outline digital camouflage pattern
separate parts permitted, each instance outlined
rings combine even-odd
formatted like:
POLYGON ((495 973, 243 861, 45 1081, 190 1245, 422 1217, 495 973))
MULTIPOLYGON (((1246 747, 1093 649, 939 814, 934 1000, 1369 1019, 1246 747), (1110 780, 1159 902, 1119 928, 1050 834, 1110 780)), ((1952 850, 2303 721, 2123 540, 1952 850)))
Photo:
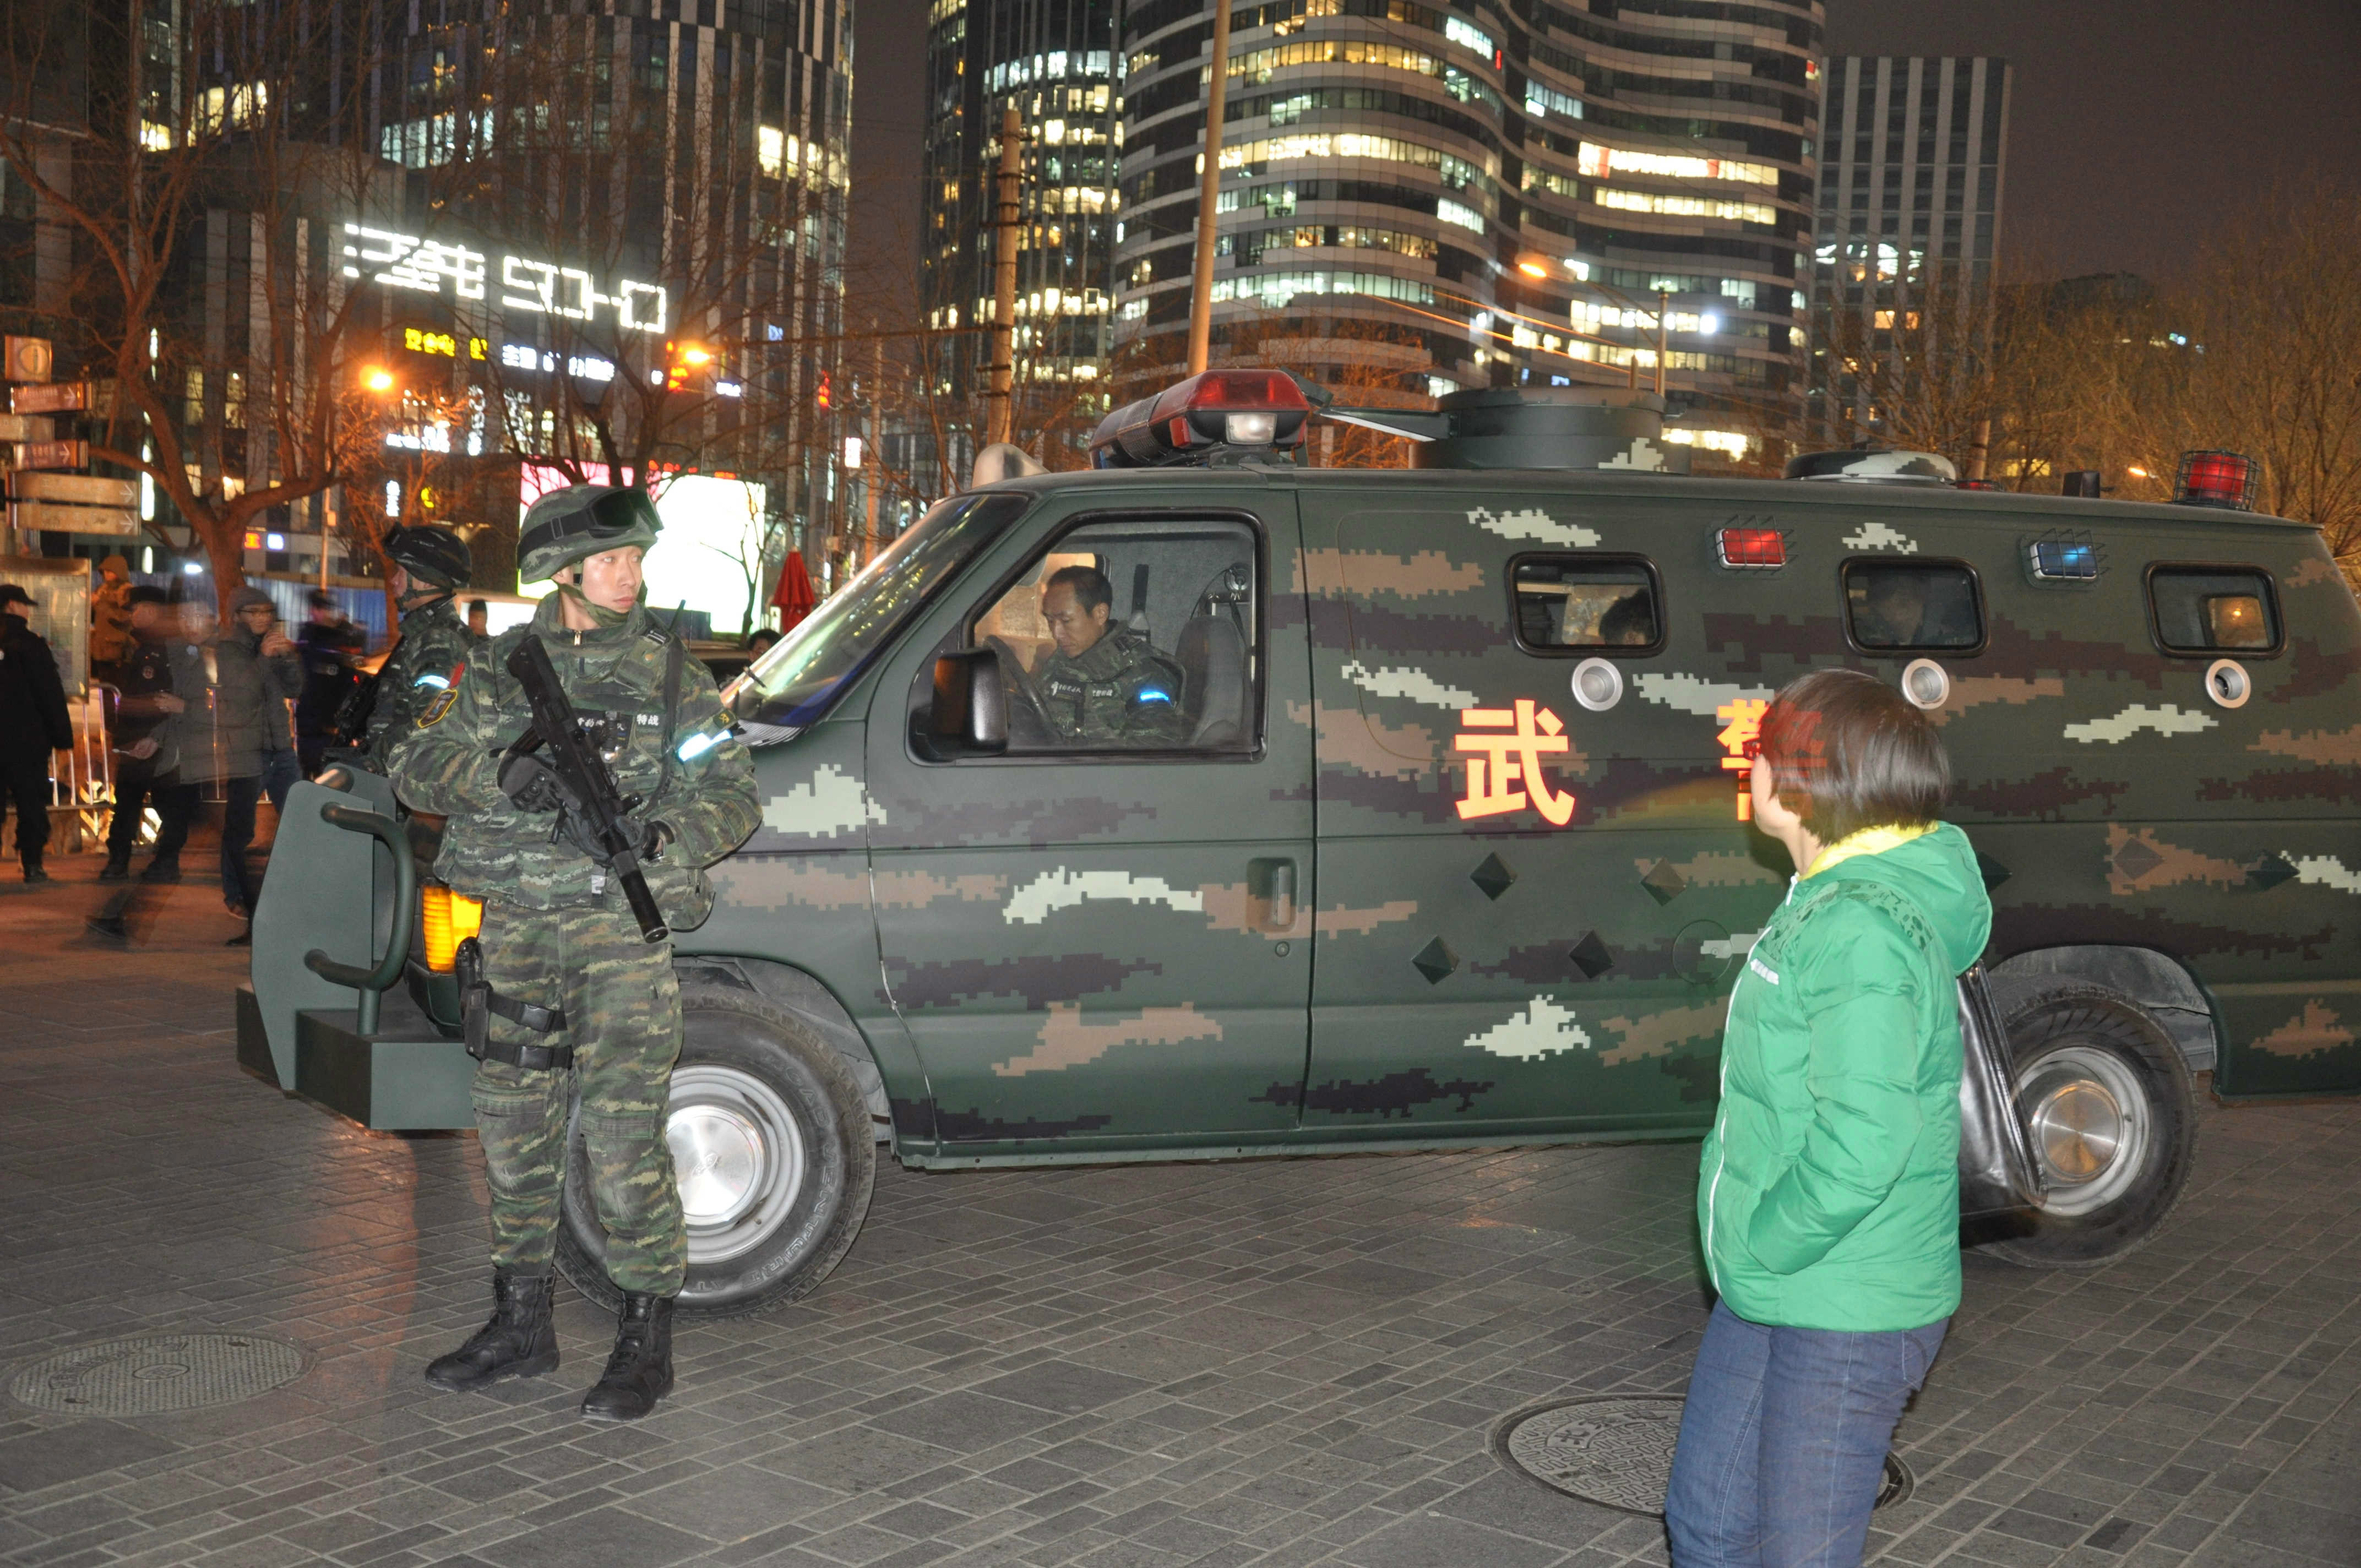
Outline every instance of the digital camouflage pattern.
POLYGON ((1745 729, 1777 687, 1811 668, 1848 664, 1898 682, 1916 653, 1865 653, 1848 638, 1846 562, 1962 563, 1979 585, 1982 643, 1936 656, 1950 688, 1936 710, 1959 778, 1950 816, 1973 839, 1996 909, 1991 958, 2002 978, 2057 970, 2122 984, 2170 1026, 2199 1065, 2232 1095, 2361 1089, 2361 950, 2350 938, 2361 882, 2361 615, 2313 530, 2242 513, 1952 491, 1592 474, 1231 471, 1046 477, 1000 487, 1036 501, 895 637, 818 722, 758 754, 763 828, 717 872, 722 904, 683 949, 769 959, 812 973, 843 1007, 884 1075, 903 1158, 933 1164, 1314 1145, 1700 1132, 1711 1119, 1727 991, 1788 879, 1783 851, 1738 818, 1745 729), (917 760, 907 737, 930 689, 932 659, 1077 516, 1186 520, 1192 510, 1260 529, 1261 748, 1247 757, 917 760), (2251 693, 2234 707, 2208 691, 2215 654, 2163 652, 2150 622, 2148 568, 2162 562, 2260 568, 2286 627, 2280 648, 2237 651, 2251 693), (1661 591, 1657 645, 1538 650, 1518 640, 1515 562, 1637 563, 1661 591), (1784 538, 1784 567, 1734 570, 1716 554, 1722 528, 1765 529, 1784 538), (2089 544, 2095 579, 2040 579, 2029 551, 2041 542, 2089 544), (1595 658, 1620 673, 1620 696, 1596 712, 1576 698, 1575 673, 1595 658))
POLYGON ((417 717, 439 698, 471 654, 475 642, 450 598, 444 597, 402 617, 398 640, 379 672, 377 692, 371 709, 363 751, 379 768, 388 765, 393 745, 412 732, 417 717))
MULTIPOLYGON (((488 981, 501 997, 565 1009, 567 1028, 544 1036, 496 1016, 489 1023, 495 1040, 570 1046, 609 1276, 623 1290, 676 1295, 686 1261, 680 1207, 661 1119, 682 1032, 672 943, 643 940, 618 884, 566 837, 553 834, 554 817, 521 812, 498 787, 498 756, 531 725, 530 706, 504 661, 525 634, 540 634, 576 713, 595 732, 621 794, 645 800, 637 816, 671 830, 661 859, 642 864, 651 891, 675 931, 697 926, 713 902, 703 867, 743 840, 756 823, 752 773, 746 748, 730 735, 710 675, 695 658, 678 657, 677 706, 665 713, 663 694, 676 646, 637 606, 614 627, 578 633, 565 629, 555 595, 531 622, 485 644, 450 688, 415 716, 409 736, 392 749, 391 782, 407 806, 450 817, 435 872, 451 888, 486 902, 481 943, 488 981)), ((545 1269, 560 1219, 568 1076, 478 1063, 472 1095, 492 1194, 495 1263, 545 1269)))
POLYGON ((621 795, 642 797, 637 817, 662 822, 671 832, 662 858, 643 866, 650 889, 675 931, 694 928, 710 909, 712 894, 703 868, 744 839, 758 819, 750 759, 743 743, 730 736, 710 674, 694 656, 681 657, 678 705, 670 716, 661 711, 670 640, 637 606, 615 627, 577 633, 563 628, 556 595, 542 602, 533 621, 481 644, 450 688, 417 712, 406 738, 391 747, 389 773, 402 801, 414 809, 451 817, 435 874, 459 893, 535 909, 622 905, 622 894, 602 870, 569 840, 551 836, 552 817, 521 812, 498 787, 499 755, 531 726, 530 705, 504 665, 509 653, 528 633, 540 635, 570 699, 586 723, 604 726, 602 748, 621 795))
POLYGON ((502 1044, 571 1045, 576 1052, 572 1074, 532 1070, 487 1060, 478 1064, 471 1094, 487 1168, 495 1266, 533 1275, 551 1272, 561 1214, 570 1089, 578 1088, 590 1190, 606 1239, 605 1265, 610 1279, 624 1291, 676 1296, 686 1275, 686 1238, 673 1159, 663 1137, 663 1116, 680 1042, 678 990, 667 945, 645 943, 630 916, 593 905, 530 912, 497 903, 488 905, 480 939, 489 982, 500 996, 565 1010, 566 1029, 544 1035, 496 1015, 488 1020, 492 1039, 502 1044))
POLYGON ((1071 744, 1157 748, 1177 744, 1184 733, 1180 700, 1182 677, 1180 668, 1156 650, 1147 638, 1125 626, 1115 625, 1076 657, 1053 651, 1032 678, 1043 700, 1044 718, 1057 740, 1071 744))

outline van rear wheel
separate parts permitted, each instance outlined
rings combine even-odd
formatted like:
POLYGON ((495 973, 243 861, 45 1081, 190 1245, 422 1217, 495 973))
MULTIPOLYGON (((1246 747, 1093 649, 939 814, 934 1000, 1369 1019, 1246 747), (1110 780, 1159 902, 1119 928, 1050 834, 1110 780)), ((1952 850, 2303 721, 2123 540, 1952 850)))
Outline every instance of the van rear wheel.
MULTIPOLYGON (((743 990, 700 983, 682 987, 683 1047, 672 1079, 666 1126, 687 1233, 688 1270, 677 1310, 686 1318, 727 1318, 758 1313, 805 1294, 825 1278, 849 1249, 865 1215, 874 1179, 874 1144, 866 1100, 834 1048, 793 1016, 743 990)), ((621 1298, 604 1269, 605 1234, 597 1218, 583 1139, 572 1135, 557 1249, 559 1268, 586 1296, 612 1310, 621 1298)))
POLYGON ((2013 1262, 2041 1267, 2095 1267, 2145 1245, 2180 1200, 2195 1156, 2196 1128, 2193 1080, 2176 1044, 2161 1025, 2131 999, 2103 987, 2079 985, 2039 992, 2013 1009, 2005 1023, 2013 1057, 2017 1108, 2026 1126, 2048 1199, 2044 1210, 2005 1221, 1986 1249, 2013 1262))

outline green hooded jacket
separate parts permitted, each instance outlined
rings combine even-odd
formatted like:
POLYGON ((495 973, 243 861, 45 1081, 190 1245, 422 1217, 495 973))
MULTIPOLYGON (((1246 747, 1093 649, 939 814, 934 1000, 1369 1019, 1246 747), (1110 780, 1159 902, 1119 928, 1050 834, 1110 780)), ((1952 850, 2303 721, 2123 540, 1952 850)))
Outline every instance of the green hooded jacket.
POLYGON ((1759 1324, 1852 1332, 1913 1330, 1949 1316, 1960 1300, 1957 1160, 1961 1049, 1955 977, 1980 959, 1991 927, 1990 905, 1968 839, 1957 827, 1945 825, 1881 851, 1852 853, 1797 880, 1755 945, 1732 994, 1723 1048, 1719 1111, 1701 1158, 1698 1216, 1708 1266, 1719 1294, 1738 1316, 1759 1324))

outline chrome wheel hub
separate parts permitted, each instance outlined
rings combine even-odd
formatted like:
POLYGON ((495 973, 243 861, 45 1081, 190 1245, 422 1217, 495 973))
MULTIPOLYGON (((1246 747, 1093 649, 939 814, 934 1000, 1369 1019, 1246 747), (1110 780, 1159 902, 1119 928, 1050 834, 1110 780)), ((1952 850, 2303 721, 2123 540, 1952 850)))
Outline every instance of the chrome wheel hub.
POLYGON ((752 1249, 774 1233, 792 1211, 804 1181, 806 1153, 799 1127, 781 1096, 767 1083, 735 1069, 711 1063, 676 1068, 673 1079, 665 1136, 674 1162, 686 1232, 688 1260, 692 1266, 723 1261, 752 1249))
POLYGON ((2065 1218, 2091 1212, 2121 1197, 2136 1182, 2146 1165, 2151 1135, 2147 1102, 2135 1070, 2115 1054, 2094 1047, 2070 1045, 2038 1058, 2019 1073, 2017 1098, 2048 1190, 2047 1212, 2065 1218))

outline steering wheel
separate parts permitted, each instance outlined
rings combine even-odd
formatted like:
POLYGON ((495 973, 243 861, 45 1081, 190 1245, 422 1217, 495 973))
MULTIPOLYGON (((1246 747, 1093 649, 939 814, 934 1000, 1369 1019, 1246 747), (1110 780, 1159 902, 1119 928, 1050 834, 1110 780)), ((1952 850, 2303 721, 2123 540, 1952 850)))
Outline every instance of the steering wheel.
POLYGON ((1018 654, 1004 638, 995 635, 985 638, 983 645, 994 652, 1004 677, 1004 688, 1010 694, 1008 723, 1010 749, 1016 751, 1049 749, 1057 743, 1048 720, 1039 693, 1018 654))

